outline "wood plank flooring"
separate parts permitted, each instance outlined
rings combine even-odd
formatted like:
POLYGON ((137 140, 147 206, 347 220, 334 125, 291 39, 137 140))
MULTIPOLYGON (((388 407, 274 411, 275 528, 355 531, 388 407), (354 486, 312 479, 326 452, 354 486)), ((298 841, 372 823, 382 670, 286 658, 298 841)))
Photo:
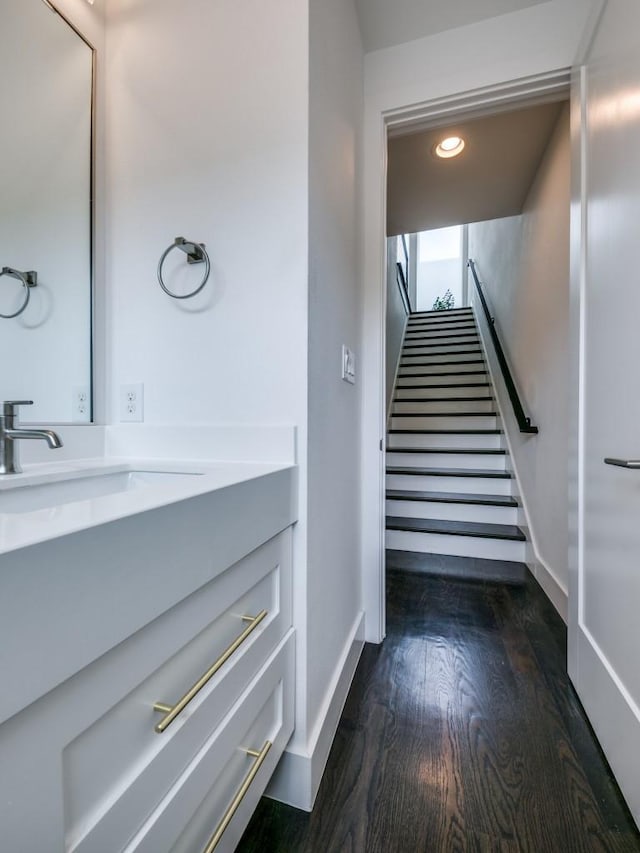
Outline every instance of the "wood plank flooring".
POLYGON ((345 708, 314 809, 311 815, 263 798, 239 846, 239 853, 497 853, 639 853, 640 838, 566 675, 566 632, 562 622, 530 575, 523 586, 460 581, 390 570, 388 574, 388 637, 381 646, 366 645, 345 708))

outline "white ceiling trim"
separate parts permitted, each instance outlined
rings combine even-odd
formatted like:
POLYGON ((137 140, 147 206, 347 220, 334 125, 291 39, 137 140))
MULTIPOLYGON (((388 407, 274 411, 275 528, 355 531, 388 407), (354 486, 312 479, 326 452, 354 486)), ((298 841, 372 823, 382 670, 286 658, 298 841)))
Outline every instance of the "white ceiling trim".
POLYGON ((388 137, 401 136, 431 128, 448 125, 454 120, 467 120, 495 114, 508 110, 566 99, 570 90, 572 68, 562 68, 551 72, 519 79, 498 86, 486 87, 469 91, 453 98, 449 97, 426 102, 411 107, 387 112, 384 117, 388 137))

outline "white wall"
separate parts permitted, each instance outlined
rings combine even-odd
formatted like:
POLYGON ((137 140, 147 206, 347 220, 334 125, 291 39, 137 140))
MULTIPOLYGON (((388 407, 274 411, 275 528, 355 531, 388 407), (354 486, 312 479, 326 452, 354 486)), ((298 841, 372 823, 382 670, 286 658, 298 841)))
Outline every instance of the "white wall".
POLYGON ((309 219, 309 334, 308 559, 306 680, 307 684, 307 725, 312 737, 325 722, 327 707, 343 662, 354 640, 354 633, 361 619, 361 596, 359 567, 360 419, 360 296, 358 280, 358 249, 357 212, 359 179, 357 154, 360 142, 363 104, 363 57, 353 0, 310 0, 309 219), (341 380, 341 348, 344 343, 356 352, 356 385, 341 380))
MULTIPOLYGON (((204 3, 199 0, 112 0, 108 21, 108 95, 109 233, 108 274, 110 361, 109 420, 118 421, 118 389, 121 383, 144 382, 147 424, 295 424, 298 436, 299 516, 294 543, 294 621, 296 629, 296 728, 275 793, 304 808, 312 802, 360 648, 361 597, 358 536, 360 386, 341 381, 341 345, 348 344, 360 358, 357 210, 357 155, 362 119, 362 53, 352 0, 301 3, 291 0, 204 3), (171 301, 155 282, 159 255, 178 235, 206 243, 212 259, 211 280, 195 299, 171 301)), ((201 274, 175 252, 167 266, 169 282, 178 289, 201 274)))
MULTIPOLYGON (((107 138, 109 198, 108 288, 111 312, 112 374, 109 419, 118 421, 118 387, 121 383, 145 382, 145 421, 153 423, 235 422, 296 423, 303 428, 306 420, 307 208, 307 9, 293 0, 203 3, 196 0, 116 0, 110 6, 107 63, 109 77, 107 138), (206 243, 212 262, 211 280, 193 300, 171 301, 156 283, 156 267, 161 253, 178 235, 206 243)), ((196 282, 201 267, 187 268, 184 257, 175 252, 168 266, 168 281, 179 286, 171 270, 175 259, 186 279, 196 282)))
POLYGON ((379 442, 384 436, 384 330, 386 131, 386 122, 405 111, 438 112, 440 100, 463 94, 475 102, 486 103, 492 99, 491 87, 499 87, 508 82, 570 66, 583 44, 587 27, 592 24, 592 4, 583 0, 551 0, 543 4, 395 47, 372 52, 365 57, 365 99, 363 209, 363 366, 362 565, 365 607, 367 614, 367 640, 380 640, 384 632, 383 544, 381 533, 384 515, 384 460, 380 460, 379 442))
POLYGON ((570 153, 569 110, 567 105, 561 115, 520 216, 469 225, 469 254, 474 260, 495 320, 495 326, 509 362, 526 411, 540 431, 537 437, 520 433, 507 394, 500 399, 512 452, 528 514, 538 558, 566 593, 568 578, 568 518, 567 463, 569 423, 568 418, 569 274, 570 153))

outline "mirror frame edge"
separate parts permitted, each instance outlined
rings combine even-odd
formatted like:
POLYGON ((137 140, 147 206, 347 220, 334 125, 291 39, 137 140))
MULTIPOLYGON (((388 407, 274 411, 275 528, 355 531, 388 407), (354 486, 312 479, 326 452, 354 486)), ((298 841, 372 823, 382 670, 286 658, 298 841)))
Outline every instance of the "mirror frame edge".
POLYGON ((91 109, 89 217, 90 221, 90 323, 89 348, 91 391, 90 398, 91 404, 90 421, 85 423, 70 422, 55 422, 63 426, 79 426, 88 427, 101 425, 106 422, 106 306, 104 266, 105 251, 104 238, 105 161, 104 142, 98 131, 104 126, 104 79, 100 72, 100 56, 104 59, 105 47, 105 24, 104 13, 92 5, 77 6, 77 0, 42 0, 46 5, 66 23, 91 50, 91 109))

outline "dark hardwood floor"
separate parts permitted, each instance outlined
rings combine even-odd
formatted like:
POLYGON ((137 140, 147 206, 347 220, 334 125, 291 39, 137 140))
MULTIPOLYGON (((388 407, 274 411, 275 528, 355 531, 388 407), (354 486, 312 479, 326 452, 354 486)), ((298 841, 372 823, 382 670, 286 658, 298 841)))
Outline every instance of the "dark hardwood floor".
POLYGON ((388 572, 388 637, 382 646, 366 645, 351 689, 313 812, 308 814, 263 798, 240 844, 239 853, 498 853, 628 853, 640 851, 640 839, 566 675, 566 633, 563 623, 530 575, 522 587, 452 580, 392 570, 388 572))

